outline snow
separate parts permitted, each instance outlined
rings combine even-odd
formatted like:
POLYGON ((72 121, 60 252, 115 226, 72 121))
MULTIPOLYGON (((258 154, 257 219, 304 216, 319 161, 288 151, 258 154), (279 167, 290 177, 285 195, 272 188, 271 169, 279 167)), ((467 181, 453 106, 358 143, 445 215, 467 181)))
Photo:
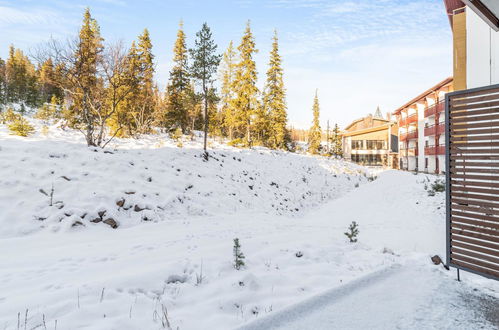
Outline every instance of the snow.
POLYGON ((285 329, 290 330, 313 329, 462 329, 495 329, 499 320, 497 301, 490 297, 484 298, 467 285, 450 280, 437 269, 432 269, 411 259, 411 264, 393 266, 363 277, 348 284, 325 292, 318 296, 262 318, 243 327, 239 330, 285 329))
MULTIPOLYGON (((161 134, 140 139, 118 139, 105 150, 87 148, 80 134, 51 127, 47 137, 40 134, 27 138, 12 137, 0 124, 0 328, 13 329, 38 326, 61 329, 166 329, 166 315, 172 329, 230 329, 281 316, 296 303, 312 301, 333 290, 345 290, 344 305, 332 301, 325 310, 344 319, 338 324, 348 326, 349 315, 344 315, 356 302, 368 312, 359 316, 365 321, 374 317, 373 300, 380 301, 385 291, 387 302, 378 308, 392 308, 399 312, 418 310, 414 318, 406 317, 392 327, 412 328, 431 327, 429 320, 437 315, 455 315, 462 326, 492 328, 496 325, 482 313, 461 313, 460 306, 450 306, 444 293, 432 296, 441 287, 449 292, 450 300, 470 292, 486 300, 494 312, 498 310, 499 287, 496 282, 473 275, 463 275, 463 285, 456 285, 453 273, 431 264, 429 255, 444 254, 444 195, 429 197, 423 185, 435 177, 395 171, 381 172, 376 180, 370 182, 373 171, 342 161, 263 149, 241 150, 211 141, 213 158, 206 162, 201 159, 201 144, 197 141, 184 141, 183 149, 161 134), (235 237, 239 237, 246 265, 240 272, 233 268, 232 245, 235 237), (360 225, 359 242, 351 245, 343 233, 353 220, 360 225), (113 218, 119 225, 115 230, 101 221, 94 223, 100 211, 106 211, 102 219, 113 218), (421 291, 410 285, 413 278, 420 279, 421 291), (54 186, 53 206, 41 189, 49 195, 54 186), (404 305, 397 303, 404 296, 411 296, 404 305)), ((310 313, 310 322, 323 322, 321 316, 310 313)))

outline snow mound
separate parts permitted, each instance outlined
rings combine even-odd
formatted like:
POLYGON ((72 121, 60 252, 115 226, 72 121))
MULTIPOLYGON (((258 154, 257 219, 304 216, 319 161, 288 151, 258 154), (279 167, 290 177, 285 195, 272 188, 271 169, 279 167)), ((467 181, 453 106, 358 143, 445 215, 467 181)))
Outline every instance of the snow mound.
MULTIPOLYGON (((107 149, 87 148, 80 133, 69 130, 64 131, 54 126, 50 127, 48 134, 36 134, 28 138, 22 138, 9 135, 4 125, 0 125, 0 238, 30 233, 46 227, 50 231, 80 230, 84 227, 119 228, 128 227, 142 223, 178 219, 187 219, 198 216, 212 216, 222 213, 238 216, 242 213, 289 215, 299 214, 311 209, 326 201, 333 199, 367 181, 368 174, 364 168, 338 160, 296 154, 259 148, 244 150, 229 147, 212 141, 214 148, 207 163, 201 156, 201 143, 194 141, 184 141, 184 148, 178 148, 175 142, 164 135, 147 136, 142 139, 116 139, 107 149)), ((37 127, 40 133, 40 122, 32 121, 37 127)))

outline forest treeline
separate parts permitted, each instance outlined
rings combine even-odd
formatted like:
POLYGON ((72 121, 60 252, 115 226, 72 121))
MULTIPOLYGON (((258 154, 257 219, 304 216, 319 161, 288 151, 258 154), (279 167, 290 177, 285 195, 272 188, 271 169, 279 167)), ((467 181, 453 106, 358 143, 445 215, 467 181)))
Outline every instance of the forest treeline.
MULTIPOLYGON (((249 21, 238 46, 230 42, 225 52, 219 54, 210 29, 206 22, 195 36, 193 48, 188 48, 182 22, 179 27, 173 50, 173 63, 165 90, 160 90, 155 80, 155 64, 150 35, 146 28, 128 47, 121 42, 106 43, 100 31, 99 24, 86 8, 78 35, 66 41, 51 40, 36 49, 29 57, 20 50, 11 45, 7 60, 0 59, 0 109, 6 109, 11 105, 15 105, 15 110, 22 114, 32 109, 38 109, 37 116, 44 120, 54 119, 61 120, 64 126, 76 129, 84 133, 88 146, 105 146, 113 137, 136 137, 159 130, 178 135, 204 129, 210 134, 228 139, 232 145, 243 146, 259 145, 277 149, 292 150, 293 145, 287 123, 286 91, 283 79, 283 72, 277 33, 274 32, 263 91, 257 87, 257 70, 254 56, 258 52, 249 21)), ((313 111, 314 119, 309 140, 313 154, 320 151, 320 128, 318 124, 319 107, 316 94, 313 111)))

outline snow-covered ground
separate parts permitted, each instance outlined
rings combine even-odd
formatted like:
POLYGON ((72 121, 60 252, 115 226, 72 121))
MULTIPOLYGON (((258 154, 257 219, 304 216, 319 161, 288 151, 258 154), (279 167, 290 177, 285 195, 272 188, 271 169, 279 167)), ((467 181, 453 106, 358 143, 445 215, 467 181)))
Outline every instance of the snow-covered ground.
MULTIPOLYGON (((207 163, 202 160, 199 142, 185 141, 182 149, 163 136, 117 140, 105 150, 87 148, 79 134, 51 128, 48 136, 37 135, 27 138, 12 137, 0 126, 0 329, 30 329, 39 325, 43 329, 98 329, 230 329, 257 321, 329 290, 359 283, 381 272, 399 267, 406 275, 415 264, 422 271, 414 273, 414 278, 437 279, 432 287, 429 282, 421 292, 426 294, 453 280, 455 275, 429 263, 429 255, 444 254, 444 195, 429 197, 423 186, 434 177, 394 171, 381 172, 378 178, 370 183, 371 171, 343 161, 265 150, 240 150, 211 142, 216 149, 207 163), (233 268, 232 246, 235 237, 240 239, 246 266, 238 271, 233 268), (351 244, 343 234, 352 220, 360 224, 359 243, 351 244), (52 207, 49 199, 53 188, 52 207)), ((486 300, 489 307, 498 309, 499 287, 496 282, 465 274, 461 286, 449 285, 445 289, 471 291, 486 300)), ((461 319, 468 325, 494 329, 494 320, 479 311, 461 319)), ((440 295, 426 304, 442 315, 455 311, 440 295)), ((377 287, 378 292, 393 289, 388 278, 377 287)), ((417 302, 423 299, 418 290, 409 290, 417 302)), ((422 327, 432 324, 420 313, 422 327)), ((399 324, 420 328, 409 321, 399 324)), ((400 306, 408 310, 421 305, 400 306)), ((344 325, 351 315, 344 315, 344 325)))

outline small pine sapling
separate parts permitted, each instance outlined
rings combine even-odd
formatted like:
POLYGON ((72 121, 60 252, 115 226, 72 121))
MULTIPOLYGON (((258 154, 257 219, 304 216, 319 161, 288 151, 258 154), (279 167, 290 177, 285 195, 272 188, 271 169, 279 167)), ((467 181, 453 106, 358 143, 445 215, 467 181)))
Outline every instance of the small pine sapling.
POLYGON ((350 242, 353 243, 357 242, 357 237, 359 233, 358 226, 359 225, 355 222, 357 221, 352 221, 348 228, 348 231, 344 233, 349 239, 350 242))
POLYGON ((234 242, 233 250, 234 262, 234 267, 236 270, 240 270, 245 264, 243 260, 245 257, 242 251, 241 252, 241 248, 238 237, 233 240, 234 242))
POLYGON ((32 134, 35 130, 34 128, 24 117, 20 116, 20 117, 16 118, 12 123, 8 124, 8 129, 10 130, 11 134, 20 136, 25 137, 32 134))
POLYGON ((4 112, 0 113, 0 123, 5 124, 9 124, 13 122, 21 116, 13 111, 15 110, 11 109, 13 108, 9 108, 4 112))

